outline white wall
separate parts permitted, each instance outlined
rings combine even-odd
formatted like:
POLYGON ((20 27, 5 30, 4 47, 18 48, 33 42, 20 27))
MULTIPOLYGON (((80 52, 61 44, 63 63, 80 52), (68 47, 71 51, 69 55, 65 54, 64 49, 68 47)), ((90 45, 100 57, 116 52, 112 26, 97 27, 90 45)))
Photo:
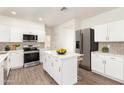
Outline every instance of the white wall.
POLYGON ((49 48, 50 50, 51 46, 51 35, 53 31, 53 28, 45 26, 47 27, 45 27, 46 35, 45 44, 45 48, 49 48))
POLYGON ((77 29, 84 28, 91 27, 96 25, 103 24, 115 21, 124 20, 124 8, 117 8, 112 10, 101 14, 87 19, 85 20, 83 20, 81 21, 79 27, 78 25, 79 28, 77 29))
POLYGON ((51 41, 52 45, 52 49, 62 48, 66 48, 68 52, 74 52, 75 50, 75 22, 76 21, 72 20, 68 22, 56 27, 53 32, 52 35, 52 43, 51 41))

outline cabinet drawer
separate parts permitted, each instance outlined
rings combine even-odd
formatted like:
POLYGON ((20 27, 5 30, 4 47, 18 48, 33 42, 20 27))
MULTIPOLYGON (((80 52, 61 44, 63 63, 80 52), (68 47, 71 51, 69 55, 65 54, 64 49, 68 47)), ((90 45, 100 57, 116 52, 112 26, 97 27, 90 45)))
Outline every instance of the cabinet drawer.
POLYGON ((108 57, 109 60, 118 61, 119 62, 123 62, 124 60, 124 58, 123 57, 112 56, 108 57))

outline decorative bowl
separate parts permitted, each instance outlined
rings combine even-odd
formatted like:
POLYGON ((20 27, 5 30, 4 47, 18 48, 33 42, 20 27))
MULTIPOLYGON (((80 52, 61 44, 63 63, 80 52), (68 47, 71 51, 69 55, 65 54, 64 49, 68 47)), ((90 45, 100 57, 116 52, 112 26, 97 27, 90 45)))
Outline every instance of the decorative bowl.
POLYGON ((58 49, 57 48, 56 52, 61 55, 63 55, 68 51, 66 49, 62 48, 58 49))

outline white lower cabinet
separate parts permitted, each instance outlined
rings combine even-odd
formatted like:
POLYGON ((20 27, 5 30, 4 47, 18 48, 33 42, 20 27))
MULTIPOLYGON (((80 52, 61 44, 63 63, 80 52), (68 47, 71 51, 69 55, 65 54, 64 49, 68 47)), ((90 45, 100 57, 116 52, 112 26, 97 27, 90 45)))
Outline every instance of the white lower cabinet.
POLYGON ((7 78, 8 76, 11 68, 10 55, 11 54, 9 54, 6 59, 7 69, 7 78))
POLYGON ((23 50, 15 50, 17 51, 12 51, 10 57, 11 67, 12 69, 16 68, 23 67, 24 60, 24 56, 22 55, 24 55, 23 50))
POLYGON ((102 63, 104 63, 104 57, 100 55, 96 54, 92 54, 92 59, 91 57, 92 63, 92 67, 91 65, 92 69, 92 70, 97 71, 101 73, 104 73, 104 66, 106 66, 102 63))
POLYGON ((119 61, 115 59, 110 57, 110 60, 109 58, 107 62, 106 60, 106 72, 104 72, 108 75, 116 78, 122 80, 124 79, 123 77, 124 71, 123 67, 124 61, 119 61))
POLYGON ((124 83, 124 57, 122 56, 106 55, 108 54, 102 53, 92 53, 92 62, 91 60, 92 64, 92 67, 91 65, 92 71, 97 73, 97 72, 110 78, 118 81, 122 83, 124 83))
POLYGON ((61 77, 62 79, 62 66, 61 61, 60 61, 56 59, 52 60, 54 61, 53 64, 53 70, 54 74, 53 72, 53 77, 56 81, 58 84, 62 84, 61 77))
POLYGON ((3 63, 5 62, 1 62, 0 65, 0 85, 3 85, 4 83, 4 67, 3 63))
POLYGON ((43 68, 56 82, 61 85, 69 85, 77 83, 77 59, 76 55, 75 57, 65 58, 67 59, 61 59, 54 56, 46 53, 45 56, 45 60, 43 62, 43 68))

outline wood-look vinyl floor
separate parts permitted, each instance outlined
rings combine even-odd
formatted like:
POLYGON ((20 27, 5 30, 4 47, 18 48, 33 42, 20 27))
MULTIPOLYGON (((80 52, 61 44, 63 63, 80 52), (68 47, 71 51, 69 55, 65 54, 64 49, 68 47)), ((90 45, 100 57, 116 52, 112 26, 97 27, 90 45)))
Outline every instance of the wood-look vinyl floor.
MULTIPOLYGON (((43 69, 42 65, 38 65, 36 66, 25 68, 23 68, 12 70, 10 72, 7 83, 9 85, 57 85, 57 84, 43 69)), ((119 85, 121 84, 117 82, 107 78, 91 72, 89 71, 87 71, 83 69, 79 68, 78 73, 79 74, 78 77, 79 79, 77 84, 75 85, 119 85)))

